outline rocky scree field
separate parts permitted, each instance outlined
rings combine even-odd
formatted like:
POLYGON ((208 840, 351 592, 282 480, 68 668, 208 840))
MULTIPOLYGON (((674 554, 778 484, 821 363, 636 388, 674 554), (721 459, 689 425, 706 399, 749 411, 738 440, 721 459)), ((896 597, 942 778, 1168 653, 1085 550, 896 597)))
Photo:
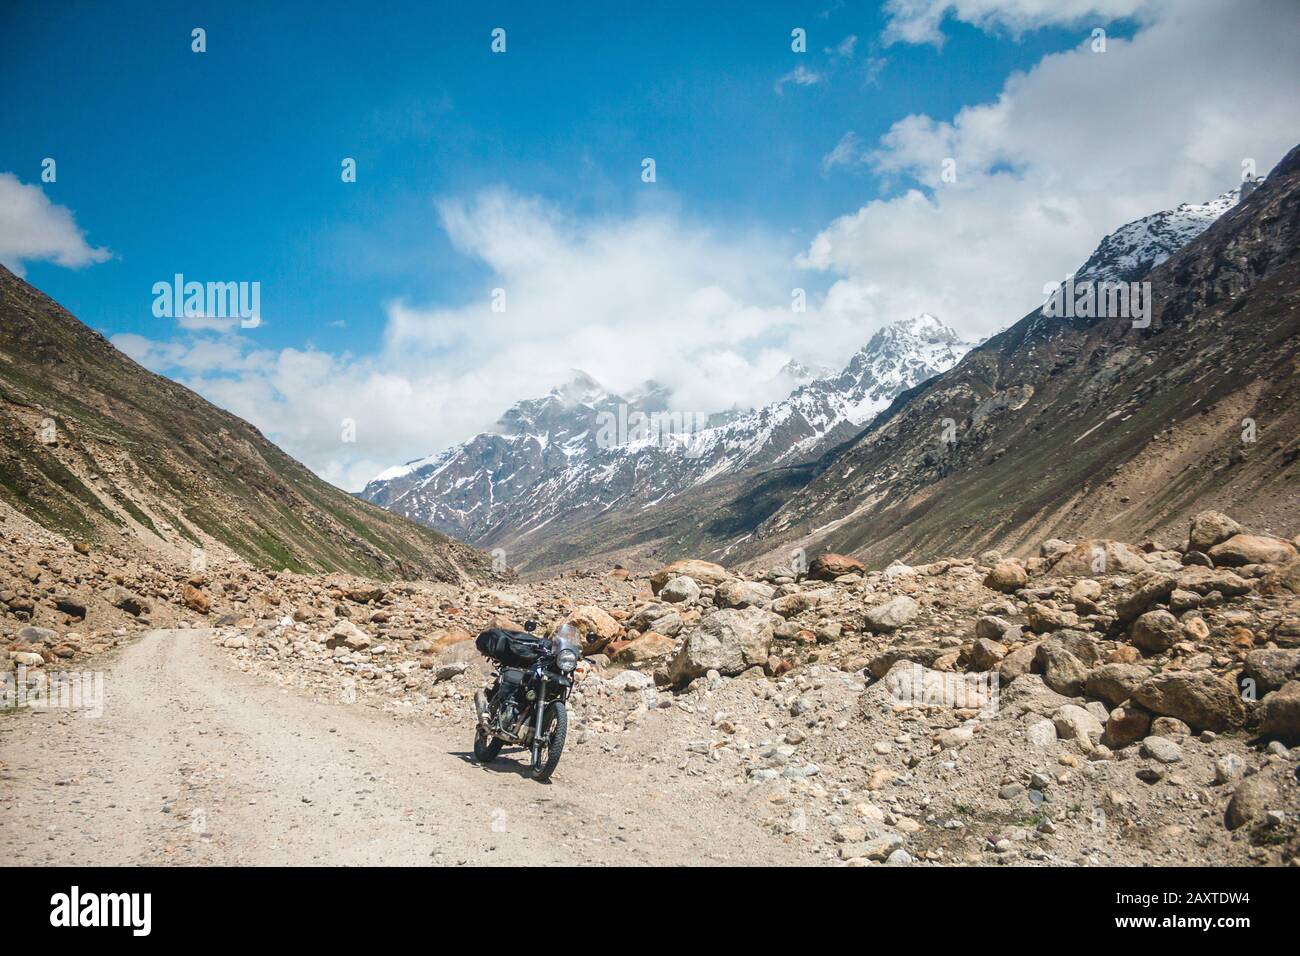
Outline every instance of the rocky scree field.
POLYGON ((1295 541, 1254 533, 1224 514, 1205 512, 1193 518, 1183 541, 1045 540, 1027 561, 990 553, 872 571, 850 555, 822 554, 807 567, 746 574, 700 560, 679 560, 645 576, 622 568, 576 571, 533 583, 381 582, 343 574, 309 575, 232 566, 194 575, 146 561, 110 561, 9 513, 0 528, 6 546, 0 556, 0 667, 32 684, 59 668, 92 666, 106 652, 150 628, 203 626, 239 670, 294 693, 371 708, 436 735, 469 742, 473 726, 470 699, 489 674, 471 639, 486 625, 516 626, 535 618, 546 632, 569 620, 584 634, 585 654, 573 699, 570 746, 629 782, 655 772, 727 795, 783 848, 832 865, 1150 865, 1173 864, 1296 865, 1300 857, 1300 562, 1295 541))

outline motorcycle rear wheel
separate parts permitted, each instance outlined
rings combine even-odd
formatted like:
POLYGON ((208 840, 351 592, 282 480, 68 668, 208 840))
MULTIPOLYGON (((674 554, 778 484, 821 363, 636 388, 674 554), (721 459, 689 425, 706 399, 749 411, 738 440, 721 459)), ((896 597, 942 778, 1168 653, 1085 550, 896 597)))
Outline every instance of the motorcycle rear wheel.
POLYGON ((502 741, 494 737, 488 736, 481 727, 476 727, 474 743, 474 756, 476 761, 482 763, 490 762, 497 757, 503 745, 502 741))
POLYGON ((533 765, 531 772, 533 778, 541 782, 549 780, 560 759, 567 735, 567 713, 564 703, 557 700, 550 704, 543 724, 544 744, 539 753, 538 761, 533 765))

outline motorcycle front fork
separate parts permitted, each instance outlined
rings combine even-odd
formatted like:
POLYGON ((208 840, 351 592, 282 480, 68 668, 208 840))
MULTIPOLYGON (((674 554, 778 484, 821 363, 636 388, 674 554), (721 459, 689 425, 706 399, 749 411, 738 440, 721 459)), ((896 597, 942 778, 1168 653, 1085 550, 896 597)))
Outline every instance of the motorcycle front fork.
POLYGON ((546 703, 545 693, 547 681, 542 677, 538 693, 534 734, 532 745, 532 762, 535 767, 540 763, 540 752, 543 723, 545 717, 546 703))

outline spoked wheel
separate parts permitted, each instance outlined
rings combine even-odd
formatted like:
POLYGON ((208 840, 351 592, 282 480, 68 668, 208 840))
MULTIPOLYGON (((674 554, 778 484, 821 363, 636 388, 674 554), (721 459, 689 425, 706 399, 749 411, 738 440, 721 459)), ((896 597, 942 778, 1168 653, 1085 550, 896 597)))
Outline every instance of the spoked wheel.
POLYGON ((502 741, 486 734, 481 726, 476 728, 474 743, 474 758, 481 763, 491 762, 497 757, 503 745, 502 741))
POLYGON ((544 782, 549 780, 560 759, 567 735, 567 711, 562 701, 555 701, 550 704, 543 722, 543 734, 537 760, 533 765, 531 772, 534 779, 544 782))

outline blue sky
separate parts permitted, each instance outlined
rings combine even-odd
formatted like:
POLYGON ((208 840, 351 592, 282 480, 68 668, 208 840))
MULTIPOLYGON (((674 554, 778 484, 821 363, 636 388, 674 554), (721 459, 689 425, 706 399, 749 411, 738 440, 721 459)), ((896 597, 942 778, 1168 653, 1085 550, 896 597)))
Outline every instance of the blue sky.
POLYGON ((694 2, 630 5, 612 22, 591 15, 592 4, 441 4, 426 2, 387 4, 381 19, 368 4, 167 4, 163 13, 125 12, 117 4, 20 4, 2 42, 9 77, 40 77, 18 101, 9 98, 0 166, 33 183, 46 155, 58 162, 58 181, 45 189, 51 200, 73 209, 90 242, 112 250, 112 261, 80 272, 33 263, 29 279, 101 331, 158 334, 148 289, 177 270, 200 279, 262 278, 265 345, 314 344, 355 349, 372 348, 382 328, 381 302, 393 297, 456 302, 481 294, 484 271, 454 252, 436 226, 432 199, 500 185, 553 200, 578 214, 625 214, 645 204, 675 204, 699 219, 758 225, 789 235, 792 254, 829 220, 891 187, 865 168, 856 175, 821 176, 819 162, 849 127, 870 141, 910 111, 946 114, 996 93, 1005 75, 1078 38, 1060 29, 1008 43, 964 27, 941 50, 929 46, 870 49, 883 26, 881 12, 867 3, 825 12, 827 3, 751 5, 743 18, 694 2), (829 79, 813 87, 773 84, 800 64, 829 79), (358 161, 357 183, 340 182, 340 161, 349 155, 358 161), (639 179, 644 156, 657 160, 657 190, 639 179), (790 30, 807 29, 809 53, 792 53, 790 30), (506 54, 490 52, 490 30, 507 29, 506 54), (190 51, 193 26, 207 29, 207 53, 190 51), (824 53, 856 35, 853 57, 824 53))
POLYGON ((1017 320, 1046 281, 1075 266, 1110 227, 1179 201, 1202 201, 1233 185, 1242 156, 1272 164, 1297 133, 1294 74, 1266 84, 1249 64, 1299 62, 1281 28, 1296 25, 1293 5, 1261 1, 1248 31, 1200 0, 1068 0, 1053 11, 1029 0, 901 0, 893 4, 814 4, 168 3, 155 12, 120 3, 10 3, 0 44, 0 74, 6 79, 0 170, 23 195, 21 224, 41 238, 0 241, 0 259, 139 359, 250 419, 332 481, 355 488, 366 473, 468 436, 518 398, 544 393, 573 364, 622 389, 654 376, 703 410, 770 399, 761 388, 785 357, 837 364, 882 323, 925 308, 974 338, 1017 320), (153 316, 151 286, 179 272, 199 281, 260 281, 263 325, 214 333, 153 316), (1207 68, 1189 38, 1219 31, 1218 65, 1207 68), (933 175, 943 157, 956 156, 963 179, 949 194, 933 175), (808 288, 814 319, 789 319, 789 288, 808 288), (1119 122, 1124 144, 1120 159, 1090 144, 1119 122), (1017 247, 996 247, 986 230, 1040 249, 1012 271, 1017 247), (485 307, 493 287, 510 292, 510 316, 497 320, 485 307), (358 442, 341 448, 336 433, 340 417, 358 421, 358 442), (1099 57, 1085 47, 1093 27, 1105 27, 1112 47, 1099 57), (342 158, 356 158, 357 183, 340 182, 342 158), (792 28, 807 30, 807 53, 791 52, 792 28), (192 28, 206 29, 207 52, 191 52, 192 28), (57 160, 57 181, 39 181, 44 157, 57 160), (657 182, 641 182, 642 158, 655 158, 657 182), (506 29, 506 53, 490 52, 494 27, 506 29))

